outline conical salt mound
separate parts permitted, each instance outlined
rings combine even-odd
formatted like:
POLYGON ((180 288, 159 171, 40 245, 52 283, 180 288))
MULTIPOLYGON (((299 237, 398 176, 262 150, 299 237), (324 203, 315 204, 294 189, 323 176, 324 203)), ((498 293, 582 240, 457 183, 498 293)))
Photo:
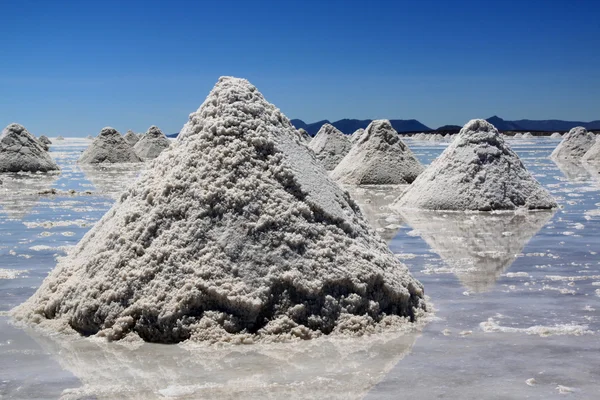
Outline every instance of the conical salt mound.
POLYGON ((332 178, 344 184, 354 185, 377 184, 408 184, 413 182, 424 169, 412 152, 399 137, 388 120, 376 120, 371 122, 365 131, 355 143, 350 151, 337 166, 332 173, 332 178))
POLYGON ((78 162, 82 164, 118 163, 133 162, 140 162, 142 161, 135 153, 133 149, 125 140, 118 131, 110 127, 104 127, 88 148, 83 153, 78 162))
POLYGON ((532 209, 549 209, 558 206, 553 198, 526 169, 515 152, 508 147, 494 126, 485 120, 471 120, 461 130, 458 136, 436 160, 416 179, 406 193, 393 207, 398 208, 412 208, 436 210, 476 210, 483 211, 515 209, 521 207, 532 209))
POLYGON ((563 139, 552 153, 550 158, 559 159, 579 159, 592 147, 595 142, 595 138, 594 134, 589 132, 583 127, 574 127, 563 137, 563 139))
POLYGON ((513 137, 513 139, 521 139, 523 138, 523 134, 521 133, 516 133, 513 137))
POLYGON ((595 142, 590 148, 584 155, 582 158, 583 161, 591 163, 600 163, 600 140, 596 139, 595 142))
POLYGON ((310 338, 329 333, 357 335, 417 320, 424 310, 423 289, 370 227, 360 212, 357 204, 329 178, 307 147, 301 143, 289 120, 246 80, 228 77, 221 78, 197 112, 193 113, 175 145, 163 153, 48 276, 36 293, 12 314, 18 319, 77 331, 86 335, 101 334, 117 340, 131 333, 153 342, 177 342, 185 340, 237 341, 310 338))
POLYGON ((358 128, 350 137, 350 139, 351 143, 355 143, 363 135, 365 131, 366 130, 362 128, 358 128))
POLYGON ((558 132, 554 132, 554 134, 553 132, 551 136, 550 134, 550 138, 554 139, 558 139, 562 138, 562 135, 558 132))
POLYGON ((129 130, 128 130, 126 134, 124 136, 125 141, 131 146, 133 146, 140 140, 139 138, 133 131, 129 130))
POLYGON ((531 139, 535 137, 529 132, 525 132, 527 133, 523 134, 523 138, 526 139, 531 139))
POLYGON ((21 125, 13 123, 7 126, 0 134, 0 172, 46 172, 60 169, 52 159, 40 142, 21 125))
POLYGON ((326 169, 327 170, 333 170, 350 150, 352 144, 346 135, 330 124, 326 123, 320 129, 315 137, 311 141, 309 146, 314 152, 317 158, 326 169))
POLYGON ((88 135, 86 138, 86 139, 91 140, 95 139, 94 138, 92 135, 88 135))
POLYGON ((143 159, 154 159, 165 149, 169 148, 170 144, 169 140, 157 126, 151 126, 144 136, 133 147, 137 155, 143 159))

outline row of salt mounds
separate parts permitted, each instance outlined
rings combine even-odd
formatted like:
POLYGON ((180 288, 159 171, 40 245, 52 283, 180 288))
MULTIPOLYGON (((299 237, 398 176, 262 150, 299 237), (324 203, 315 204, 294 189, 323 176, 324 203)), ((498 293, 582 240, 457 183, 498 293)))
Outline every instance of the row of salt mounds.
POLYGON ((404 195, 393 207, 399 207, 438 210, 477 210, 481 211, 502 210, 510 210, 522 207, 530 209, 550 209, 558 206, 552 197, 526 169, 515 152, 510 149, 492 124, 484 120, 479 119, 468 122, 461 130, 458 136, 448 147, 414 182, 404 195))
POLYGON ((550 135, 550 138, 554 139, 558 139, 562 138, 562 136, 559 132, 555 132, 550 135))
POLYGON ((590 148, 584 155, 581 160, 588 162, 589 163, 600 163, 600 138, 597 137, 594 143, 590 148))
POLYGON ((58 166, 49 155, 43 145, 21 125, 14 123, 3 129, 0 135, 0 172, 45 172, 59 170, 58 166))
POLYGON ((351 144, 357 142, 360 138, 365 132, 365 129, 361 128, 358 128, 350 137, 351 144))
POLYGON ((289 120, 245 79, 222 77, 197 112, 192 114, 174 146, 162 154, 65 258, 61 260, 34 295, 12 313, 19 320, 66 330, 70 327, 83 334, 119 339, 133 332, 148 341, 169 343, 186 340, 229 341, 307 339, 330 333, 356 335, 393 327, 406 329, 421 318, 426 308, 422 286, 369 226, 351 197, 331 180, 307 147, 301 142, 289 120))
POLYGON ((131 146, 134 146, 140 139, 133 131, 129 130, 128 130, 124 136, 124 140, 131 146))
POLYGON ((330 124, 326 123, 320 129, 315 137, 311 141, 309 144, 309 148, 313 150, 317 158, 325 168, 327 170, 333 170, 351 149, 352 145, 347 136, 330 124))
POLYGON ((551 158, 556 159, 579 159, 595 144, 595 138, 594 134, 589 132, 583 127, 574 127, 563 138, 563 139, 551 154, 551 158))
POLYGON ((154 159, 159 156, 162 151, 170 147, 170 141, 159 128, 155 126, 151 126, 148 130, 145 135, 142 136, 133 148, 137 155, 143 159, 148 159, 146 160, 154 159))
POLYGON ((411 184, 424 169, 412 152, 400 138, 388 120, 375 120, 370 124, 354 145, 350 151, 337 166, 332 173, 332 178, 344 184, 354 185, 377 184, 411 184))
POLYGON ((109 127, 105 127, 83 153, 78 162, 82 164, 118 163, 135 162, 141 162, 141 160, 130 145, 125 140, 119 132, 113 128, 109 127))

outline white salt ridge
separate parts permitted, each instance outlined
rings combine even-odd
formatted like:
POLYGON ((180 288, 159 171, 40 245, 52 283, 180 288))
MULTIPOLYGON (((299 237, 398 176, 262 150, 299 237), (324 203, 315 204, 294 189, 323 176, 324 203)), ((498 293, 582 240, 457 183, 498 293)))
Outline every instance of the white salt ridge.
POLYGON ((129 130, 128 130, 124 136, 124 140, 131 146, 134 146, 140 139, 133 131, 129 130))
POLYGON ((170 147, 170 142, 168 139, 159 128, 155 126, 151 126, 143 137, 137 142, 133 148, 137 155, 143 159, 155 159, 161 152, 170 147))
POLYGON ((110 127, 105 127, 83 153, 78 162, 82 164, 120 163, 133 162, 140 162, 142 161, 135 153, 131 146, 125 140, 119 132, 110 127))
POLYGON ((412 325, 408 321, 419 321, 425 309, 423 288, 375 233, 359 211, 358 205, 329 178, 314 156, 300 140, 289 120, 246 80, 226 77, 221 78, 198 111, 193 113, 174 146, 163 153, 49 275, 35 294, 12 313, 17 319, 57 330, 73 329, 83 334, 105 336, 114 341, 135 333, 147 341, 161 342, 200 341, 267 341, 317 337, 324 334, 355 335, 412 325))
POLYGON ((311 141, 309 146, 314 152, 317 158, 325 168, 327 170, 333 170, 351 149, 352 145, 347 136, 333 126, 327 123, 322 126, 315 137, 311 141))
POLYGON ((350 137, 351 144, 357 142, 360 138, 365 132, 365 129, 361 128, 358 128, 350 137))
POLYGON ((59 170, 58 165, 54 162, 41 143, 21 125, 14 123, 7 126, 0 134, 0 173, 5 172, 46 172, 59 170))
POLYGON ((349 152, 341 161, 332 172, 332 178, 344 184, 353 185, 376 185, 411 184, 424 169, 412 152, 400 138, 388 120, 376 120, 371 122, 365 131, 355 143, 349 152))
POLYGON ((461 130, 458 136, 446 149, 413 183, 404 195, 393 207, 398 208, 416 208, 420 209, 464 211, 469 210, 487 211, 498 210, 511 210, 519 208, 536 209, 548 209, 557 207, 557 203, 550 194, 527 170, 515 152, 511 150, 494 126, 487 121, 479 119, 470 121, 461 130))
POLYGON ((582 127, 574 127, 563 137, 563 139, 551 154, 551 158, 556 159, 579 159, 584 156, 587 151, 592 147, 595 141, 595 136, 582 127))
POLYGON ((567 335, 571 336, 592 335, 595 333, 589 329, 587 325, 565 324, 550 326, 544 326, 538 325, 526 328, 505 327, 500 325, 492 318, 488 318, 488 320, 480 323, 480 328, 486 333, 494 333, 498 332, 507 333, 524 333, 528 335, 537 335, 542 337, 553 336, 563 336, 567 335))

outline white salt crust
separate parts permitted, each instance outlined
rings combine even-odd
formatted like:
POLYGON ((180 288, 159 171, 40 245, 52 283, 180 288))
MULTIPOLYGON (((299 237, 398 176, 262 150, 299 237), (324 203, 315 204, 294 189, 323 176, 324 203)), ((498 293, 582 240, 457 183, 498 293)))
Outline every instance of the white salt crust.
POLYGON ((415 181, 392 208, 407 208, 462 211, 471 210, 485 211, 500 210, 511 210, 519 208, 536 209, 550 209, 558 206, 550 194, 527 170, 515 152, 507 145, 493 125, 486 121, 480 119, 470 121, 461 130, 458 136, 446 149, 415 181))
POLYGON ((416 281, 369 226, 355 202, 330 179, 311 151, 304 145, 288 119, 246 80, 223 76, 197 112, 193 113, 172 148, 164 151, 69 254, 55 268, 32 297, 12 312, 17 320, 61 331, 76 331, 86 335, 99 335, 115 341, 132 333, 152 342, 209 341, 265 341, 315 338, 323 334, 356 335, 402 327, 421 318, 426 308, 422 285, 416 281))
POLYGON ((388 120, 376 120, 371 122, 362 135, 357 139, 349 152, 336 167, 331 174, 332 178, 344 184, 354 185, 385 184, 408 184, 413 182, 424 169, 412 152, 399 137, 388 120))
POLYGON ((350 150, 352 145, 347 136, 330 124, 324 124, 309 144, 309 148, 313 150, 317 158, 327 170, 333 170, 350 150))
POLYGON ((53 160, 47 152, 45 146, 41 143, 21 125, 14 123, 4 128, 0 134, 0 172, 45 172, 59 170, 58 166, 53 160))
POLYGON ((139 157, 143 159, 155 159, 163 151, 169 147, 171 143, 159 128, 155 126, 151 126, 148 130, 133 147, 134 150, 139 157))
POLYGON ((125 140, 117 130, 106 126, 83 153, 78 162, 81 164, 119 163, 132 162, 140 162, 142 161, 135 153, 131 146, 125 140))
POLYGON ((593 145, 595 141, 595 137, 593 133, 588 132, 584 127, 574 127, 563 137, 563 139, 552 153, 550 158, 557 159, 580 159, 593 145))

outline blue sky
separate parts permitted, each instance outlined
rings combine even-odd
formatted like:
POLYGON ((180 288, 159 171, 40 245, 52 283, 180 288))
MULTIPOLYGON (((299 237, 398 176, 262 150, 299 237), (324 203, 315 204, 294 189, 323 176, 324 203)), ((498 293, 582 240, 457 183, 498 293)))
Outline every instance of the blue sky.
POLYGON ((103 126, 112 126, 119 130, 144 131, 154 123, 166 133, 177 132, 204 99, 221 74, 247 78, 289 117, 312 122, 323 119, 360 118, 417 119, 434 129, 443 124, 464 124, 468 119, 496 114, 506 119, 548 119, 591 120, 600 118, 600 1, 569 0, 437 1, 259 1, 19 1, 0 1, 0 126, 19 121, 35 134, 82 136, 98 133, 103 126))

